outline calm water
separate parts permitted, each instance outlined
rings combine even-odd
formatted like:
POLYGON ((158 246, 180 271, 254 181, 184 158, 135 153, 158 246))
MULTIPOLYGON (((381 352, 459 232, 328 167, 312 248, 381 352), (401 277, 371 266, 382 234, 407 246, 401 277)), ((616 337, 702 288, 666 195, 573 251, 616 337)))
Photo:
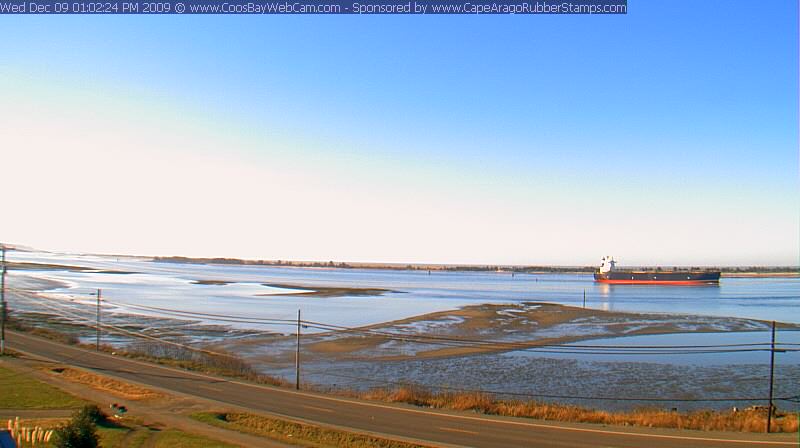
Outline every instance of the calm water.
MULTIPOLYGON (((16 271, 15 276, 26 275, 66 282, 70 287, 53 290, 61 297, 89 303, 94 299, 80 294, 102 287, 104 299, 121 305, 118 311, 143 313, 124 307, 127 303, 198 312, 228 314, 255 317, 292 319, 300 308, 305 319, 350 326, 371 324, 478 303, 509 303, 523 301, 545 301, 571 305, 582 305, 585 290, 587 307, 606 310, 727 316, 800 323, 800 278, 723 278, 718 286, 648 286, 596 284, 590 275, 550 274, 516 274, 485 272, 441 272, 381 270, 284 268, 253 266, 201 265, 150 262, 137 259, 10 252, 8 260, 57 263, 136 272, 132 274, 112 274, 57 271, 16 271), (372 287, 389 289, 397 292, 375 297, 346 297, 324 298, 293 296, 284 290, 265 287, 261 283, 282 283, 327 286, 372 287), (223 280, 237 283, 219 286, 192 284, 197 280, 223 280)), ((251 324, 236 324, 245 327, 255 327, 251 324)))
MULTIPOLYGON (((15 271, 9 278, 10 286, 25 285, 27 278, 36 277, 59 281, 69 286, 52 290, 51 298, 93 320, 95 298, 85 294, 101 287, 107 303, 105 313, 136 313, 158 316, 128 306, 141 305, 196 312, 294 320, 300 308, 305 319, 350 326, 367 325, 473 304, 543 301, 582 306, 584 290, 588 308, 619 311, 692 314, 735 317, 800 323, 800 279, 769 278, 722 279, 719 286, 614 286, 594 284, 591 275, 540 275, 485 273, 366 270, 338 270, 156 263, 139 259, 10 252, 9 260, 56 263, 136 272, 131 274, 84 273, 61 271, 15 271), (293 296, 287 290, 265 287, 262 283, 384 288, 399 292, 373 297, 346 297, 324 298, 293 296), (225 285, 196 285, 196 280, 220 280, 237 282, 225 285)), ((645 355, 550 353, 523 351, 445 359, 343 362, 307 361, 303 380, 333 387, 371 387, 410 381, 434 388, 444 386, 515 393, 591 396, 713 398, 765 396, 769 367, 769 353, 764 351, 727 354, 645 355)), ((768 332, 655 335, 592 340, 591 345, 651 345, 744 344, 769 342, 768 332)), ((800 352, 776 354, 776 395, 796 395, 800 368, 800 352)), ((615 409, 625 409, 654 403, 607 400, 560 400, 583 405, 615 409)), ((725 408, 742 402, 657 402, 658 406, 688 409, 707 407, 725 408)), ((237 324, 240 328, 291 333, 295 326, 237 324)), ((293 378, 292 364, 259 366, 265 372, 293 378)), ((779 331, 778 342, 800 344, 800 332, 779 331)), ((796 409, 796 404, 780 402, 782 409, 796 409)), ((206 318, 205 323, 229 324, 206 318)), ((26 305, 20 301, 11 307, 26 305)))
MULTIPOLYGON (((768 365, 770 361, 770 350, 771 332, 746 332, 703 333, 699 342, 697 333, 687 333, 656 335, 630 336, 613 338, 595 339, 589 343, 593 346, 610 346, 606 353, 597 349, 595 353, 545 353, 533 351, 516 351, 507 353, 508 356, 518 356, 600 362, 632 362, 686 365, 711 366, 737 364, 759 364, 768 365), (627 354, 622 350, 616 350, 612 347, 647 346, 687 346, 696 344, 707 345, 725 345, 742 344, 729 350, 753 350, 718 353, 704 353, 699 348, 695 354, 690 351, 681 354, 672 353, 668 355, 658 354, 627 354)), ((776 349, 800 349, 800 330, 777 330, 776 335, 776 349)), ((782 365, 790 364, 800 366, 800 352, 789 351, 776 354, 776 363, 782 365)), ((571 346, 588 344, 588 342, 565 344, 571 346)))

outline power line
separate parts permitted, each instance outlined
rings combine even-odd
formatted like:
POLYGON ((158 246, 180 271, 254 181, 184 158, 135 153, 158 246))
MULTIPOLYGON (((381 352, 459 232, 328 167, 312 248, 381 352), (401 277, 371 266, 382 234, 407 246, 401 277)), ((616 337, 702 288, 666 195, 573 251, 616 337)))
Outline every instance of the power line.
MULTIPOLYGON (((303 322, 307 327, 330 331, 364 333, 398 339, 415 339, 419 340, 428 339, 455 342, 463 342, 488 345, 514 345, 524 348, 530 344, 491 340, 479 340, 463 338, 444 337, 431 335, 384 332, 375 330, 340 326, 336 325, 303 320, 303 322)), ((263 323, 267 324, 276 322, 294 325, 295 320, 283 319, 254 318, 231 315, 195 312, 129 304, 125 304, 106 301, 112 304, 123 307, 130 307, 136 309, 153 310, 178 315, 198 317, 212 317, 217 320, 246 323, 263 323)), ((569 344, 569 349, 678 349, 723 348, 768 346, 770 343, 750 343, 744 344, 692 345, 648 345, 639 346, 619 345, 591 345, 569 344)), ((536 347, 564 347, 564 344, 544 344, 536 347)), ((800 345, 800 344, 786 344, 785 345, 800 345)), ((758 351, 769 350, 765 348, 758 351)))
MULTIPOLYGON (((125 334, 136 337, 139 337, 156 341, 156 342, 163 343, 195 351, 217 356, 227 357, 231 357, 231 354, 220 353, 205 349, 195 347, 163 339, 156 338, 140 332, 135 332, 127 330, 108 324, 102 324, 101 327, 114 330, 119 333, 125 334)), ((39 303, 45 307, 51 309, 57 312, 63 312, 86 323, 83 324, 91 328, 95 328, 90 319, 84 318, 76 314, 57 309, 49 305, 39 303)))
MULTIPOLYGON (((355 380, 391 385, 414 385, 418 387, 476 393, 482 393, 496 395, 500 395, 563 399, 588 400, 623 401, 670 402, 716 402, 755 401, 764 400, 764 397, 733 397, 698 399, 677 398, 629 397, 587 396, 579 395, 545 394, 478 389, 457 388, 448 386, 430 385, 422 385, 404 382, 381 380, 341 374, 311 370, 310 373, 320 375, 339 377, 355 380)), ((154 338, 144 334, 132 332, 113 326, 104 324, 103 327, 110 328, 126 334, 145 338, 195 351, 201 352, 218 356, 229 357, 230 355, 194 347, 170 341, 154 338)), ((776 397, 774 400, 787 401, 794 401, 797 397, 776 397)), ((92 326, 90 320, 86 318, 87 326, 92 326)), ((76 314, 72 316, 85 320, 76 314)))
POLYGON ((203 318, 211 318, 217 321, 225 321, 241 323, 285 324, 294 325, 297 320, 269 318, 254 318, 241 316, 206 313, 178 310, 134 304, 115 302, 106 300, 106 303, 118 306, 122 308, 130 308, 148 311, 155 311, 175 315, 182 315, 186 317, 203 318))
MULTIPOLYGON (((500 344, 515 344, 514 342, 491 340, 479 340, 464 338, 445 337, 433 335, 396 333, 360 328, 338 326, 338 325, 302 320, 304 324, 310 328, 333 331, 367 333, 384 336, 401 338, 405 339, 412 338, 424 338, 441 340, 458 341, 493 345, 500 344)), ((263 323, 282 322, 294 325, 295 321, 290 319, 256 318, 219 314, 205 313, 170 309, 131 304, 125 304, 105 301, 119 306, 158 311, 189 316, 211 317, 223 319, 230 319, 234 322, 253 323, 263 323)), ((635 349, 661 349, 704 348, 745 347, 770 346, 768 342, 762 343, 730 344, 700 345, 593 345, 569 344, 569 348, 635 349)), ((565 344, 544 344, 539 347, 561 347, 565 344)), ((788 343, 782 343, 779 345, 790 346, 800 346, 800 344, 788 343)), ((522 346, 528 346, 523 343, 516 343, 522 346)))
MULTIPOLYGON (((717 402, 740 401, 764 401, 765 397, 725 397, 701 399, 658 397, 622 397, 549 394, 478 389, 462 388, 438 385, 425 385, 411 382, 384 380, 347 375, 328 371, 310 370, 306 369, 306 372, 322 376, 340 377, 357 381, 362 381, 397 386, 412 386, 424 389, 436 389, 460 392, 477 393, 496 395, 519 396, 533 398, 549 398, 583 400, 622 401, 674 402, 717 402)), ((791 401, 800 397, 800 396, 779 397, 774 400, 791 401)))
MULTIPOLYGON (((103 300, 103 303, 113 305, 122 308, 126 308, 139 309, 143 311, 159 310, 161 314, 174 315, 186 318, 207 318, 212 315, 204 313, 199 313, 185 312, 177 310, 169 310, 152 307, 125 304, 103 300), (198 317, 194 314, 200 314, 198 317)), ((294 325, 297 321, 278 319, 250 319, 246 318, 228 319, 215 317, 213 320, 239 323, 254 323, 268 325, 294 325)), ((41 300, 48 300, 52 303, 67 307, 67 303, 58 303, 63 301, 54 300, 46 297, 37 296, 41 300)), ((68 308, 81 312, 79 308, 73 307, 68 308)), ((72 304, 77 302, 68 302, 72 304)), ((24 292, 32 294, 28 291, 24 292)))
MULTIPOLYGON (((491 340, 481 340, 440 336, 434 335, 397 333, 370 329, 348 327, 311 321, 302 321, 306 327, 333 332, 356 334, 381 337, 387 339, 421 344, 471 348, 488 347, 504 350, 512 350, 545 353, 622 355, 672 355, 728 353, 770 351, 766 343, 699 345, 644 345, 640 346, 626 345, 538 344, 491 340)), ((296 321, 287 319, 249 318, 241 316, 185 311, 141 305, 128 304, 106 301, 107 303, 122 307, 152 311, 188 318, 211 318, 218 321, 271 325, 295 325, 296 321)), ((800 349, 785 348, 786 352, 796 352, 800 349)), ((781 346, 796 346, 800 344, 785 343, 781 346)))
MULTIPOLYGON (((336 373, 328 371, 323 372, 311 369, 306 371, 312 374, 337 377, 360 381, 389 385, 412 385, 423 388, 446 390, 496 395, 517 396, 533 398, 544 398, 584 400, 627 401, 658 402, 725 402, 758 401, 765 400, 765 397, 726 397, 698 399, 660 397, 621 397, 549 394, 545 394, 478 389, 459 388, 439 385, 423 385, 406 382, 380 380, 336 373)), ((154 337, 141 333, 129 331, 109 324, 102 324, 102 328, 109 328, 117 332, 137 337, 153 340, 157 342, 176 346, 190 350, 217 356, 230 357, 231 355, 212 351, 154 337)), ((50 305, 46 303, 40 303, 43 307, 64 313, 78 319, 87 326, 93 328, 90 318, 86 318, 74 313, 50 305)), ((795 402, 793 401, 800 400, 800 396, 791 396, 787 397, 775 397, 774 400, 795 402)), ((39 298, 34 299, 32 300, 41 301, 47 300, 39 298)))
MULTIPOLYGON (((488 347, 511 350, 543 352, 556 352, 555 349, 568 349, 570 353, 638 354, 700 354, 746 352, 769 351, 769 348, 742 348, 736 349, 732 347, 747 347, 760 346, 769 344, 732 344, 685 346, 625 346, 565 344, 542 344, 489 340, 479 340, 415 334, 407 334, 378 331, 374 330, 342 327, 347 329, 339 330, 331 330, 349 333, 384 337, 388 339, 425 344, 466 347, 488 347), (700 350, 714 348, 719 346, 720 350, 700 350)), ((331 325, 308 322, 309 328, 330 329, 331 325)), ((799 351, 792 349, 785 349, 789 351, 799 351)))
POLYGON ((6 277, 7 273, 6 258, 6 247, 3 245, 0 249, 2 252, 1 260, 2 266, 2 271, 0 274, 0 355, 5 355, 5 331, 7 316, 7 305, 5 296, 6 290, 6 277))

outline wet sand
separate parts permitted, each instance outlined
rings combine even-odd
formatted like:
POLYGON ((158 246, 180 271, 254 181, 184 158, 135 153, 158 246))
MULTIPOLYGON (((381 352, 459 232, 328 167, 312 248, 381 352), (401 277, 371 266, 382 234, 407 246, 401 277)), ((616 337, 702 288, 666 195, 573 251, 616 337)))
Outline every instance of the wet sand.
POLYGON ((28 271, 32 270, 41 271, 61 271, 80 272, 91 273, 114 274, 132 274, 137 273, 131 271, 94 269, 89 267, 68 265, 44 263, 16 262, 7 262, 7 267, 9 271, 19 270, 20 271, 28 271))
MULTIPOLYGON (((303 335, 303 350, 315 357, 332 361, 388 361, 456 357, 501 352, 608 337, 681 333, 760 331, 770 328, 768 322, 748 319, 682 315, 625 313, 581 308, 541 302, 525 302, 516 304, 487 304, 463 307, 459 309, 427 314, 405 319, 341 331, 303 335), (480 341, 473 344, 452 343, 453 340, 480 341), (432 336, 431 340, 419 340, 418 335, 432 336)), ((225 349, 235 352, 244 352, 258 360, 287 360, 293 356, 294 339, 290 337, 255 337, 222 344, 225 349)), ((779 328, 800 328, 794 324, 779 324, 779 328)))

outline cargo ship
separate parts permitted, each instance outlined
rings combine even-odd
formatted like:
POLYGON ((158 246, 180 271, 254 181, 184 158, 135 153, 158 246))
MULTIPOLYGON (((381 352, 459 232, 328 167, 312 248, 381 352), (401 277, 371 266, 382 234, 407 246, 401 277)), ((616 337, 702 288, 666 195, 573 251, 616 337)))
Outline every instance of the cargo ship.
POLYGON ((653 284, 676 285, 689 285, 718 284, 721 272, 712 270, 637 270, 617 269, 615 260, 610 255, 602 258, 600 267, 594 274, 595 281, 603 283, 620 284, 653 284))

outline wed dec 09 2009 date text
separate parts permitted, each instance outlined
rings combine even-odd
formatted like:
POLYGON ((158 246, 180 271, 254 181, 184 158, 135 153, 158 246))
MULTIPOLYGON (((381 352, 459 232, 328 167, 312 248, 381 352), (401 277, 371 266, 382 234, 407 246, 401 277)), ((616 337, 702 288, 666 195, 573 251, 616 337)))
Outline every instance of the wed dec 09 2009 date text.
POLYGON ((101 14, 140 13, 144 14, 159 13, 182 13, 185 9, 184 3, 164 2, 139 2, 135 1, 121 2, 96 2, 92 1, 72 2, 0 2, 0 13, 35 14, 101 14))
POLYGON ((36 1, 0 0, 0 14, 196 14, 426 14, 627 14, 627 0, 412 0, 203 0, 176 1, 172 0, 150 1, 36 1))

